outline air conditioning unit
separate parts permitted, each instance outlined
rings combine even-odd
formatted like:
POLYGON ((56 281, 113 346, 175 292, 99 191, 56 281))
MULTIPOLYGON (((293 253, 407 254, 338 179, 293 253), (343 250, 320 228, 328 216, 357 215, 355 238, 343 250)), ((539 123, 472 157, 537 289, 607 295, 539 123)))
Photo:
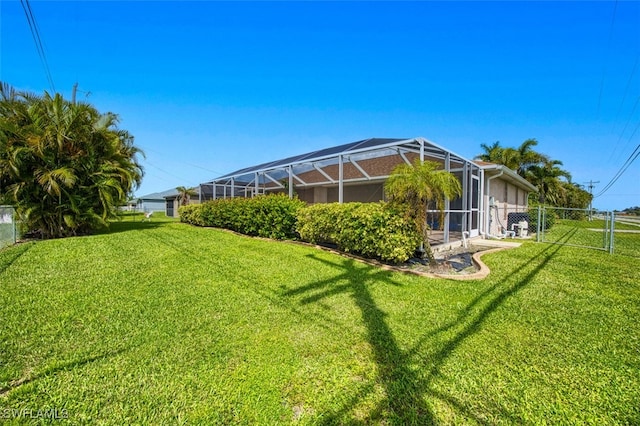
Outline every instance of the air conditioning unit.
POLYGON ((526 221, 521 221, 517 223, 518 232, 518 236, 522 238, 524 238, 528 237, 528 222, 526 221))

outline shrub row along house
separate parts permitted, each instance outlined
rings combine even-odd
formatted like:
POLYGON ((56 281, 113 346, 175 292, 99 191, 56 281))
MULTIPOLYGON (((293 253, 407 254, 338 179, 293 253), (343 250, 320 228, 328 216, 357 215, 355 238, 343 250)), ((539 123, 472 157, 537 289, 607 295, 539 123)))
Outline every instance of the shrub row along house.
POLYGON ((443 215, 433 207, 428 216, 429 226, 433 229, 432 236, 435 243, 446 243, 461 239, 464 234, 471 238, 480 236, 489 237, 501 236, 512 229, 510 213, 527 212, 528 195, 537 189, 511 169, 501 165, 469 160, 419 136, 411 139, 367 139, 291 157, 242 169, 200 184, 198 190, 199 202, 221 198, 252 197, 258 194, 284 193, 310 203, 378 202, 385 199, 384 184, 396 166, 403 163, 412 164, 416 158, 425 161, 435 161, 458 178, 462 186, 462 196, 456 199, 446 201, 443 215))

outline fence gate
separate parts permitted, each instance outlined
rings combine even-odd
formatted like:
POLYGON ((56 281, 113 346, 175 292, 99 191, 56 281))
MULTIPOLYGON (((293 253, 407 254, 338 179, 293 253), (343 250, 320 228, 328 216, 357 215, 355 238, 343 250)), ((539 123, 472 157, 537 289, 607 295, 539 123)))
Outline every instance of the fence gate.
POLYGON ((531 228, 536 229, 536 240, 541 242, 588 248, 606 251, 613 255, 614 247, 615 213, 614 212, 541 206, 530 209, 531 220, 537 223, 531 228))
POLYGON ((0 249, 13 244, 18 240, 18 232, 17 221, 15 215, 15 209, 11 206, 0 206, 0 249))

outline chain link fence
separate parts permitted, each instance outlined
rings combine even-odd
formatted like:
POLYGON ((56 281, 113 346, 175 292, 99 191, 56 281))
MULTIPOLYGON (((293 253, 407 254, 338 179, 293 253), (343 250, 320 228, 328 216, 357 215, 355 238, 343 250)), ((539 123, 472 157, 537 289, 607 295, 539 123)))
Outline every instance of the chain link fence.
POLYGON ((529 209, 532 222, 532 227, 536 233, 536 241, 541 242, 588 248, 606 251, 613 255, 615 241, 614 236, 616 221, 614 212, 541 206, 529 209))
POLYGON ((538 242, 567 245, 605 251, 611 254, 615 253, 623 255, 637 256, 637 239, 640 232, 640 219, 626 218, 622 216, 618 217, 614 212, 596 210, 564 208, 546 206, 530 207, 527 212, 506 206, 490 206, 488 221, 488 238, 534 238, 538 242))
POLYGON ((15 244, 20 237, 19 234, 19 226, 15 212, 15 209, 11 206, 0 206, 0 249, 15 244))

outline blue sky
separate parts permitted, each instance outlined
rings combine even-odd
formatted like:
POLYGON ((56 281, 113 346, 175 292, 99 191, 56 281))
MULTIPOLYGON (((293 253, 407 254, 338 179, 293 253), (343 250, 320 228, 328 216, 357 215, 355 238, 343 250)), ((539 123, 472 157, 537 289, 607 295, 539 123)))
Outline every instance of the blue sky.
MULTIPOLYGON (((246 166, 369 137, 411 137, 422 136, 470 159, 481 152, 480 144, 499 141, 505 146, 516 146, 530 137, 539 140, 538 150, 564 162, 577 184, 596 180, 595 194, 605 187, 640 143, 640 2, 316 2, 38 1, 30 0, 39 28, 55 89, 69 98, 73 84, 78 81, 78 99, 86 99, 100 110, 119 113, 122 127, 130 131, 147 156, 142 162, 147 173, 137 195, 196 184, 246 166)), ((19 0, 0 1, 0 79, 16 87, 40 93, 51 90, 19 0)), ((610 189, 594 201, 595 208, 618 209, 640 205, 640 160, 636 160, 610 189)))

